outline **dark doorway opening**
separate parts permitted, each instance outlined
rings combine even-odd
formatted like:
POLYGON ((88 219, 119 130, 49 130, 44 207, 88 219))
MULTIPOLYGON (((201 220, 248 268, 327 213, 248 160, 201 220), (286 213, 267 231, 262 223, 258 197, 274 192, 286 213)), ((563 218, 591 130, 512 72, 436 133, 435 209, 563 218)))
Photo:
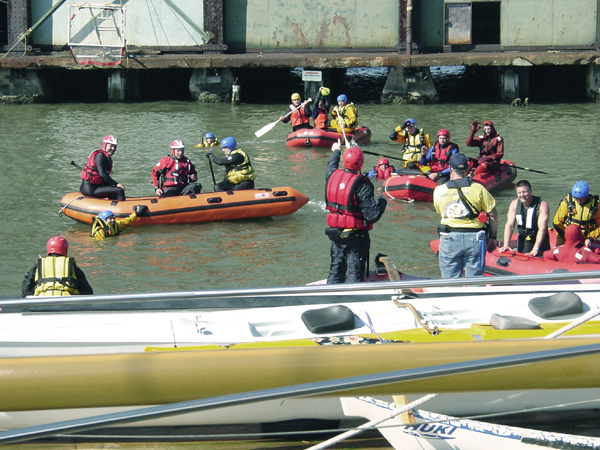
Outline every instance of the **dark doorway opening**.
POLYGON ((500 22, 501 2, 472 2, 472 45, 500 45, 500 22))
POLYGON ((4 47, 8 45, 8 13, 7 15, 8 3, 6 2, 0 2, 0 50, 4 50, 4 47))

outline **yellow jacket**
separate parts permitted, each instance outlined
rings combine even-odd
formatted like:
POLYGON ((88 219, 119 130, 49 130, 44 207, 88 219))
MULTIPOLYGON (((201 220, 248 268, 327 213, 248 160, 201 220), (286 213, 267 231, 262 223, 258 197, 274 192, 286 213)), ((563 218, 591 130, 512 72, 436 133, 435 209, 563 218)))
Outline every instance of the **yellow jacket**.
POLYGON ((92 229, 90 235, 94 240, 103 240, 109 237, 113 237, 117 236, 120 232, 132 223, 138 218, 137 214, 134 211, 131 215, 123 219, 116 220, 113 226, 96 217, 92 225, 92 229))
POLYGON ((344 125, 344 133, 353 133, 355 129, 358 124, 358 113, 356 108, 353 103, 349 103, 340 109, 340 117, 338 120, 338 113, 334 107, 331 114, 333 118, 331 121, 331 127, 336 129, 336 131, 341 132, 342 128, 341 129, 340 121, 342 121, 344 125))
POLYGON ((559 204, 558 209, 554 217, 553 222, 554 227, 561 237, 564 235, 564 231, 567 225, 572 224, 579 225, 582 229, 584 236, 592 240, 596 240, 600 235, 600 211, 598 207, 598 196, 590 195, 588 200, 585 204, 581 205, 569 193, 559 204))

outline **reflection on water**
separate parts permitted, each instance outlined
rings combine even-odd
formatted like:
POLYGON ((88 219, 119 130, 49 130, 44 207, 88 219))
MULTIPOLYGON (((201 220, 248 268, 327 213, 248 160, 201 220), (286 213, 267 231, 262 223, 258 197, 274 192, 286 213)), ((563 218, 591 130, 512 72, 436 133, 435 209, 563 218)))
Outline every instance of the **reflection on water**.
MULTIPOLYGON (((258 140, 253 132, 278 118, 288 104, 264 105, 201 104, 188 102, 158 102, 141 104, 90 104, 5 106, 0 109, 3 150, 0 154, 3 229, 0 240, 4 255, 4 275, 0 281, 0 295, 18 294, 23 275, 34 263, 37 255, 44 252, 46 239, 55 234, 65 235, 71 243, 71 250, 97 293, 108 293, 189 289, 250 287, 302 284, 326 277, 329 263, 329 242, 325 234, 324 173, 330 149, 289 149, 284 143, 291 126, 280 124, 258 140), (187 145, 186 155, 197 165, 200 181, 208 191, 212 185, 211 172, 203 151, 193 147, 208 130, 221 139, 231 134, 250 155, 258 175, 257 187, 292 186, 310 197, 309 203, 291 216, 249 221, 175 226, 129 227, 120 237, 103 242, 90 241, 88 226, 58 215, 60 197, 79 188, 79 171, 70 164, 72 159, 81 166, 105 134, 116 134, 120 143, 115 158, 115 179, 125 184, 129 196, 152 195, 151 170, 158 160, 169 152, 169 141, 180 137, 187 145)), ((600 104, 532 105, 524 109, 499 104, 401 105, 358 104, 361 123, 371 128, 373 140, 368 150, 382 155, 400 156, 400 147, 387 137, 394 127, 410 116, 433 137, 440 128, 450 129, 453 139, 467 155, 475 155, 478 150, 464 147, 471 120, 492 120, 506 141, 506 157, 518 165, 546 171, 549 175, 520 171, 517 179, 529 179, 536 194, 540 194, 549 202, 552 212, 575 180, 588 179, 594 193, 600 192, 600 183, 596 182, 597 138, 592 125, 597 123, 600 104), (565 138, 575 132, 576 140, 565 138)), ((386 252, 401 269, 417 275, 439 277, 437 262, 427 243, 436 237, 437 216, 431 204, 391 202, 386 213, 372 233, 372 253, 386 252)), ((512 187, 495 194, 503 226, 508 205, 515 195, 512 187)), ((373 167, 379 157, 366 154, 365 167, 373 167)), ((214 167, 217 181, 223 177, 222 168, 214 167)))

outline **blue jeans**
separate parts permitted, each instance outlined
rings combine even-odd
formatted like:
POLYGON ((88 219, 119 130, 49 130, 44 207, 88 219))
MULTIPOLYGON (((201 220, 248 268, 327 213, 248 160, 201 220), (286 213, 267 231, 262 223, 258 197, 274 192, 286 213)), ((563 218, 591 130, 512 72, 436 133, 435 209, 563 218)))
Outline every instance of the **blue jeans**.
POLYGON ((439 264, 442 278, 460 278, 464 269, 465 277, 470 277, 483 276, 485 264, 479 264, 480 258, 485 258, 485 249, 482 253, 482 240, 485 247, 486 237, 484 231, 478 232, 462 232, 440 233, 439 264))

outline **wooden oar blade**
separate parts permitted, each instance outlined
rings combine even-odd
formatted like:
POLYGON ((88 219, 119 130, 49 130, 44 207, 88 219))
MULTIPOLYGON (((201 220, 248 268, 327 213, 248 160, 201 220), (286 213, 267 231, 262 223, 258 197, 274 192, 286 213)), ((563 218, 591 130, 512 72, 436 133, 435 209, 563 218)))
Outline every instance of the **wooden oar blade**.
POLYGON ((275 121, 266 125, 254 133, 256 137, 260 137, 262 136, 268 132, 272 130, 279 121, 278 119, 277 121, 275 121))

